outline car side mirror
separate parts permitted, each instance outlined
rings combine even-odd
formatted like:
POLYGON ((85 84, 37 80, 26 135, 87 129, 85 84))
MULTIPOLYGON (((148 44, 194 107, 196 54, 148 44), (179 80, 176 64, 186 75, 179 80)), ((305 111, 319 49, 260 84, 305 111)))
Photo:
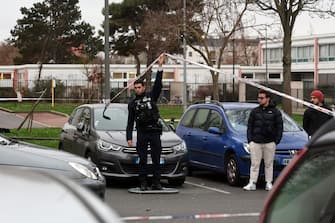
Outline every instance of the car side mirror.
POLYGON ((209 127, 208 132, 212 134, 221 135, 222 133, 222 132, 219 128, 215 127, 209 127))
POLYGON ((175 132, 175 126, 174 128, 175 122, 175 118, 171 118, 169 124, 168 125, 171 129, 171 130, 175 132))
POLYGON ((84 130, 84 126, 85 126, 84 122, 79 122, 76 127, 78 131, 83 131, 84 130))

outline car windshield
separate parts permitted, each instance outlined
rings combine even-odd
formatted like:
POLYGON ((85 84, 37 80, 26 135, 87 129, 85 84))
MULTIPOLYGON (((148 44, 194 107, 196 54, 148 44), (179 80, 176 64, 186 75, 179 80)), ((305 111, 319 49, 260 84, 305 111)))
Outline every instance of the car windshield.
MULTIPOLYGON (((105 112, 105 116, 109 117, 111 119, 105 119, 102 114, 104 109, 105 108, 95 108, 94 111, 94 127, 96 130, 113 131, 126 131, 128 116, 128 108, 126 107, 113 107, 109 106, 105 112)), ((167 125, 163 120, 159 120, 163 127, 163 131, 170 131, 170 129, 167 125)), ((134 126, 134 130, 136 130, 136 123, 134 126)))
MULTIPOLYGON (((248 108, 246 109, 226 109, 225 112, 228 118, 230 123, 235 130, 240 131, 246 131, 247 129, 248 119, 252 108, 248 108)), ((296 132, 301 131, 301 129, 287 114, 282 112, 283 122, 284 132, 296 132)))

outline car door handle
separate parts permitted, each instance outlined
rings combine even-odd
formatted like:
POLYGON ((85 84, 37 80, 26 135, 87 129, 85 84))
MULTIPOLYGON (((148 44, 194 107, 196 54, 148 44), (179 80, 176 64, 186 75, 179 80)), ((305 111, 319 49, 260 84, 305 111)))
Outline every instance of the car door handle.
POLYGON ((191 136, 192 135, 191 132, 189 132, 185 135, 187 136, 191 136))
POLYGON ((207 141, 207 137, 206 138, 205 136, 201 138, 205 141, 207 141))

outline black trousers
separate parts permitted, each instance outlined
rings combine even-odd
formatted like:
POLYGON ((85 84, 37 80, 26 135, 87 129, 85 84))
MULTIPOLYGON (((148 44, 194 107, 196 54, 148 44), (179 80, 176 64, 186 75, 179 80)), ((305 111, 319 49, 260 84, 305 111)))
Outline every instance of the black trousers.
POLYGON ((153 183, 159 183, 160 181, 160 158, 162 149, 160 135, 162 135, 158 132, 146 132, 138 131, 137 134, 137 142, 136 146, 137 154, 138 152, 140 158, 139 167, 140 167, 139 174, 139 180, 142 182, 146 180, 148 174, 150 174, 147 162, 148 162, 147 157, 148 159, 148 147, 150 143, 151 153, 152 165, 153 183))

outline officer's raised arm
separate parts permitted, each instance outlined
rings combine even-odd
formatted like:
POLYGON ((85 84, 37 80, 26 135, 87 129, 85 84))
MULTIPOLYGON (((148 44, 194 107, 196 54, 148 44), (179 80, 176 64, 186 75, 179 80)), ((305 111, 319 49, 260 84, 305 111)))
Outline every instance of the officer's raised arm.
POLYGON ((162 89, 162 80, 163 70, 162 66, 164 62, 165 58, 165 55, 163 54, 161 55, 160 55, 158 63, 159 63, 159 67, 157 73, 156 72, 156 77, 153 88, 152 89, 151 94, 151 98, 153 102, 157 102, 158 99, 162 89))

